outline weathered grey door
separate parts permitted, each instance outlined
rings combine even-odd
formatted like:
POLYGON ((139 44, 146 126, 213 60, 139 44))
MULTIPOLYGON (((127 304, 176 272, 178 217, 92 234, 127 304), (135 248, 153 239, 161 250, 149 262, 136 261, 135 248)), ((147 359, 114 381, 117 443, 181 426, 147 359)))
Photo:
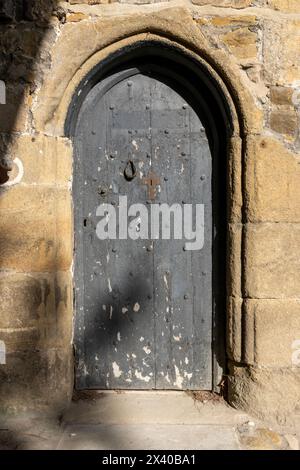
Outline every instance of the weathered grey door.
POLYGON ((95 86, 85 99, 79 115, 75 138, 76 154, 74 173, 76 326, 77 388, 124 389, 211 389, 212 381, 212 224, 211 157, 206 134, 198 116, 172 84, 150 74, 132 69, 111 76, 95 86), (185 240, 117 239, 98 240, 96 232, 98 222, 97 207, 104 202, 111 203, 118 211, 119 197, 127 195, 128 206, 139 202, 150 208, 154 203, 204 204, 205 222, 204 246, 201 250, 185 251, 185 240))

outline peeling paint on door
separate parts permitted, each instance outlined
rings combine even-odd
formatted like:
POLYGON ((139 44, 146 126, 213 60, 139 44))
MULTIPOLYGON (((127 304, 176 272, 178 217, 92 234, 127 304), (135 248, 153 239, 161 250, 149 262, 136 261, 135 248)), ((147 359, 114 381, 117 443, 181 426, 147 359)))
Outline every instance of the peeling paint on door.
MULTIPOLYGON (((77 305, 76 326, 77 336, 76 353, 84 366, 77 367, 77 388, 142 389, 210 389, 212 375, 211 356, 212 276, 212 197, 211 188, 212 166, 209 144, 201 122, 188 96, 181 96, 179 84, 172 86, 172 80, 165 80, 163 76, 136 69, 119 72, 106 78, 87 94, 79 114, 75 140, 75 165, 74 184, 76 239, 75 269, 77 305), (108 203, 117 208, 123 195, 127 195, 128 207, 142 203, 148 208, 154 203, 181 204, 205 204, 205 247, 200 251, 186 251, 184 241, 176 239, 165 240, 129 239, 123 234, 117 239, 98 240, 95 232, 99 219, 97 208, 102 203, 108 203)), ((142 231, 141 217, 138 213, 129 222, 130 229, 137 235, 142 231)))

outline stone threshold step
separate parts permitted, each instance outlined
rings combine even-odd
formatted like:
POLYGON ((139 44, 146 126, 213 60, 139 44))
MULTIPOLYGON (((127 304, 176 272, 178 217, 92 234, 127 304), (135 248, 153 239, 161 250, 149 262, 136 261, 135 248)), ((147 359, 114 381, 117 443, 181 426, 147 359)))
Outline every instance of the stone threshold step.
POLYGON ((63 422, 67 424, 189 424, 214 424, 235 425, 247 421, 247 414, 232 409, 220 396, 206 392, 161 391, 83 391, 75 393, 72 403, 63 416, 63 422))

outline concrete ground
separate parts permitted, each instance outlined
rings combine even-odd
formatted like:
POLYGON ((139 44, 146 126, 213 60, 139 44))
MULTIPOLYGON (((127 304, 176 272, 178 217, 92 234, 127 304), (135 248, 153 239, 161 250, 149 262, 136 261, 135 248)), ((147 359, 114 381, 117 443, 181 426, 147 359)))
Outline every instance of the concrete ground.
POLYGON ((18 417, 2 420, 0 427, 0 449, 52 449, 133 450, 144 449, 148 450, 195 449, 203 450, 274 449, 279 450, 283 449, 298 450, 300 436, 293 426, 280 429, 271 428, 246 415, 229 407, 222 399, 215 395, 207 392, 188 393, 182 392, 135 391, 129 392, 94 392, 83 392, 76 396, 60 422, 53 420, 42 420, 34 416, 18 417))

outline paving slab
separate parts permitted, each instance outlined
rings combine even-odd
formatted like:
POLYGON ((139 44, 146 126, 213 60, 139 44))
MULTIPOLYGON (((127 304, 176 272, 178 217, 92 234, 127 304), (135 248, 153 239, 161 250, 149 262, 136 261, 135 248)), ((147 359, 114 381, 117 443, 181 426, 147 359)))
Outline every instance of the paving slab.
POLYGON ((273 427, 232 408, 219 396, 208 392, 146 391, 89 391, 75 394, 71 405, 60 420, 43 416, 25 415, 0 420, 0 449, 16 449, 123 450, 235 450, 239 449, 282 450, 299 450, 300 430, 300 421, 294 420, 296 425, 285 427, 273 427))
POLYGON ((244 422, 247 418, 246 414, 233 409, 221 398, 216 395, 205 392, 188 393, 179 391, 92 391, 79 393, 64 416, 64 422, 68 424, 172 424, 231 424, 244 422))
POLYGON ((64 450, 133 450, 207 450, 211 449, 216 450, 235 450, 240 449, 234 426, 206 425, 160 425, 150 424, 137 425, 131 424, 129 425, 73 425, 67 426, 59 444, 57 448, 64 450))

